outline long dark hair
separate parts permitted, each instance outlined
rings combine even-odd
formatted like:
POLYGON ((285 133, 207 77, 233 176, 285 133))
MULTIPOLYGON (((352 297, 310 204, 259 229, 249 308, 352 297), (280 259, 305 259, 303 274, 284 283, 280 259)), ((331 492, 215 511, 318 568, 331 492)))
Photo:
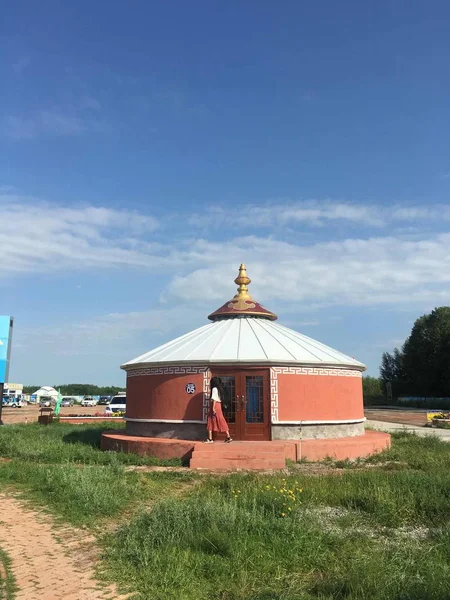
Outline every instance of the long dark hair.
POLYGON ((224 387, 222 382, 220 378, 216 376, 212 377, 210 382, 210 386, 211 394, 213 389, 215 386, 218 390, 219 396, 221 400, 223 399, 224 395, 224 387))

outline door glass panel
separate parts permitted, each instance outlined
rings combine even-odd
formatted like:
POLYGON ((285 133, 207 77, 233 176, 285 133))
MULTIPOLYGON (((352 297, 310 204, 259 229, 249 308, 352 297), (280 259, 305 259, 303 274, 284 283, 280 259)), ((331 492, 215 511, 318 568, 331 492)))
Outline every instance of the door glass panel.
POLYGON ((246 423, 264 423, 263 400, 263 376, 246 376, 246 423))
POLYGON ((221 376, 220 378, 222 382, 224 390, 224 398, 222 398, 222 408, 224 416, 228 423, 236 423, 236 399, 235 376, 221 376))

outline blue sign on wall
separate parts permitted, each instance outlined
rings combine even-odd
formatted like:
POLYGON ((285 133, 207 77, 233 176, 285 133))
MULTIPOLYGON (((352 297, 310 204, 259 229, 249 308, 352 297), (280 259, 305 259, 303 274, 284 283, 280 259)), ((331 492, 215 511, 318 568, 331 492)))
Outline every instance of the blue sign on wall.
POLYGON ((4 383, 8 381, 9 365, 11 346, 13 323, 13 318, 10 316, 0 316, 0 383, 4 383))

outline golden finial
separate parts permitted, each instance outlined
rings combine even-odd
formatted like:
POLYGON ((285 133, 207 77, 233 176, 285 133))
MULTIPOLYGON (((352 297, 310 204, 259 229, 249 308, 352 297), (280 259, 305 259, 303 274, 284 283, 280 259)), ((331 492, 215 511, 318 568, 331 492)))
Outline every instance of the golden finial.
POLYGON ((237 277, 234 281, 238 287, 237 292, 233 298, 208 316, 211 321, 215 321, 237 317, 253 317, 264 318, 270 320, 276 320, 277 316, 266 309, 254 300, 248 291, 248 286, 252 280, 248 277, 245 264, 241 264, 239 268, 239 273, 237 277))
POLYGON ((233 297, 235 298, 248 299, 252 299, 251 295, 249 294, 247 286, 251 283, 251 279, 248 277, 245 264, 241 264, 239 270, 238 277, 234 281, 238 286, 238 293, 233 297))

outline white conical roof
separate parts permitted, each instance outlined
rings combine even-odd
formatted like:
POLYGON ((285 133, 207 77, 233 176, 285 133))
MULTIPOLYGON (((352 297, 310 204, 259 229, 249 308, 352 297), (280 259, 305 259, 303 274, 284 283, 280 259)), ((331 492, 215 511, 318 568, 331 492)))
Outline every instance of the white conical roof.
POLYGON ((32 394, 32 395, 41 396, 48 396, 52 397, 54 396, 58 396, 58 394, 57 390, 52 387, 48 386, 43 386, 32 394))
POLYGON ((155 366, 188 364, 205 365, 216 365, 230 363, 240 363, 248 365, 280 365, 349 367, 364 370, 366 365, 313 339, 267 319, 242 316, 243 317, 219 320, 184 335, 136 358, 122 365, 123 369, 128 370, 138 366, 155 366))

